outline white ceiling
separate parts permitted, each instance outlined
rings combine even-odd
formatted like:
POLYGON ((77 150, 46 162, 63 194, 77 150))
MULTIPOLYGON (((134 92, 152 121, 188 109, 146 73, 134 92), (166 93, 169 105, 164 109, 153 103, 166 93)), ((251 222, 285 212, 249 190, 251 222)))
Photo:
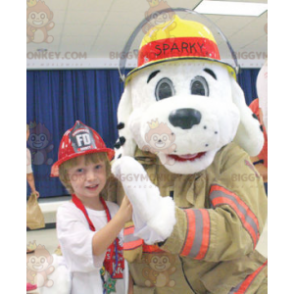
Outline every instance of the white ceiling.
MULTIPOLYGON (((147 0, 86 0, 82 1, 78 0, 45 0, 45 3, 49 8, 53 14, 54 28, 46 32, 54 38, 51 43, 42 42, 38 43, 31 42, 27 44, 27 69, 42 68, 95 67, 113 67, 117 66, 117 58, 113 58, 117 53, 121 52, 129 36, 137 24, 144 19, 145 13, 150 7, 147 0), (39 49, 47 49, 47 53, 41 53, 37 51, 39 49), (63 59, 60 57, 67 53, 67 57, 63 59), (79 53, 81 57, 77 57, 79 53)), ((228 39, 237 55, 240 65, 244 67, 260 67, 267 53, 267 35, 265 31, 265 26, 267 22, 267 12, 258 17, 246 17, 211 15, 207 15, 222 31, 228 39)), ((199 4, 202 0, 165 0, 171 8, 180 7, 192 9, 199 4)), ((252 2, 267 3, 267 0, 237 0, 240 2, 252 2)))

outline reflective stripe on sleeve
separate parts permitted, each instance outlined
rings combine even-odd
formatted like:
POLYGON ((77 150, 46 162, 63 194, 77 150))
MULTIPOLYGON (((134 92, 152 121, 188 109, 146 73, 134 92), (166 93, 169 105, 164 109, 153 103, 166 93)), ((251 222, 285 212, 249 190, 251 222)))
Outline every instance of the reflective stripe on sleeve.
POLYGON ((187 219, 187 233, 186 238, 181 255, 190 257, 195 259, 200 260, 204 258, 207 252, 209 246, 210 238, 210 219, 208 211, 205 209, 187 209, 183 211, 185 211, 187 219))
POLYGON ((267 261, 255 271, 251 274, 247 276, 245 280, 240 283, 240 284, 233 288, 231 290, 228 294, 242 294, 246 293, 246 291, 252 283, 257 276, 266 265, 267 265, 267 261))
POLYGON ((223 205, 229 205, 236 213, 241 221, 242 224, 246 230, 247 230, 253 241, 254 247, 255 248, 260 237, 259 230, 259 223, 257 218, 247 205, 237 195, 221 186, 217 185, 212 185, 210 192, 210 198, 213 208, 223 205))
POLYGON ((133 235, 134 231, 134 226, 131 226, 124 229, 124 239, 123 250, 132 250, 139 247, 143 245, 143 240, 133 235))
POLYGON ((143 253, 151 253, 160 252, 164 252, 164 251, 160 249, 157 245, 150 245, 144 244, 143 247, 143 253))

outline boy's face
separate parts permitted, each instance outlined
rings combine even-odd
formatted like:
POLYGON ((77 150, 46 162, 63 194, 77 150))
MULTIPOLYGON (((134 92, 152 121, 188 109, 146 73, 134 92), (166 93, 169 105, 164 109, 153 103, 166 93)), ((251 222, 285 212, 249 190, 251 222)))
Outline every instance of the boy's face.
POLYGON ((105 162, 103 161, 96 163, 91 162, 86 165, 85 158, 86 157, 82 156, 77 158, 77 165, 68 169, 68 174, 70 183, 73 189, 76 196, 82 200, 85 199, 98 197, 105 185, 107 180, 105 162))

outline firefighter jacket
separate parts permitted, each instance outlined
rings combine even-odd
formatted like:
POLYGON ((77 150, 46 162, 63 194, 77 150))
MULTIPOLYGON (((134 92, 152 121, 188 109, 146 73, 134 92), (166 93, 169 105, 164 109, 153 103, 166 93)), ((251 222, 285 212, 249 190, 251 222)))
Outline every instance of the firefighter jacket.
MULTIPOLYGON (((267 200, 262 179, 250 161, 248 154, 234 143, 230 143, 218 151, 213 162, 207 169, 196 174, 186 175, 170 173, 160 162, 156 155, 136 149, 135 158, 143 165, 150 179, 160 190, 162 196, 174 198, 176 206, 176 217, 177 221, 170 237, 161 244, 149 245, 144 244, 143 240, 133 235, 134 227, 131 223, 127 224, 124 233, 124 256, 129 263, 130 272, 134 282, 134 294, 206 294, 210 293, 217 294, 254 293, 263 294, 267 293, 267 259, 255 250, 267 216, 267 200)), ((124 192, 114 177, 106 188, 111 190, 107 194, 112 196, 108 200, 120 202, 124 192)))

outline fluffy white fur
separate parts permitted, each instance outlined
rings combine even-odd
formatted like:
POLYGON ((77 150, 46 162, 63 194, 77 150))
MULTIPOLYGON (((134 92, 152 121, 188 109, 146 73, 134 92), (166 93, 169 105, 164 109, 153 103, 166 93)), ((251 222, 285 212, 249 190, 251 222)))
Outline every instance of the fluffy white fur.
POLYGON ((257 77, 256 86, 258 96, 259 100, 259 106, 262 110, 263 116, 263 123, 267 131, 268 129, 268 64, 267 59, 266 61, 260 70, 257 77))
POLYGON ((173 173, 184 174, 191 174, 205 169, 211 164, 217 151, 222 147, 234 140, 252 156, 257 155, 263 146, 263 135, 260 129, 259 122, 252 116, 252 112, 246 105, 243 92, 234 79, 223 65, 217 63, 198 61, 174 61, 155 65, 140 71, 134 75, 126 87, 118 109, 118 121, 125 123, 126 127, 120 131, 119 135, 125 137, 126 142, 116 154, 133 156, 137 144, 141 149, 146 145, 145 136, 149 129, 148 122, 158 119, 160 123, 166 123, 175 136, 176 149, 173 154, 180 155, 195 154, 201 152, 207 152, 204 156, 192 161, 181 162, 177 161, 172 164, 167 163, 167 155, 159 152, 158 155, 163 165, 173 173), (168 119, 169 115, 172 111, 181 108, 191 108, 200 111, 202 116, 200 124, 194 126, 188 130, 173 126, 168 119), (165 77, 172 81, 175 91, 174 96, 156 102, 155 89, 158 81, 165 77), (198 96, 189 94, 191 82, 197 75, 205 78, 209 87, 209 96, 198 96), (161 71, 147 83, 148 75, 157 70, 161 71), (212 70, 216 74, 216 79, 203 70, 206 69, 212 70))
POLYGON ((250 108, 246 105, 243 91, 235 81, 232 81, 233 101, 236 104, 240 111, 240 117, 241 121, 238 127, 238 130, 234 141, 242 147, 249 155, 254 156, 258 155, 263 147, 264 141, 263 133, 261 132, 260 125, 259 121, 253 117, 253 113, 250 108))
POLYGON ((112 172, 121 182, 127 195, 133 206, 133 216, 132 218, 135 225, 135 235, 136 235, 144 239, 146 244, 152 244, 163 241, 170 235, 176 222, 175 211, 175 205, 173 201, 170 197, 161 197, 159 190, 155 185, 153 185, 143 167, 134 159, 128 156, 124 156, 116 161, 115 162, 112 167, 112 172))
MULTIPOLYGON (((162 163, 170 172, 178 174, 193 174, 207 168, 213 161, 218 150, 234 140, 252 156, 259 153, 263 144, 263 137, 259 123, 253 116, 251 111, 246 105, 242 90, 224 66, 217 62, 191 61, 178 60, 157 64, 141 70, 134 74, 126 87, 118 108, 118 123, 124 123, 125 127, 119 131, 119 135, 127 141, 116 151, 116 158, 123 156, 115 161, 112 170, 115 176, 119 178, 133 206, 133 219, 135 226, 135 235, 142 237, 147 244, 152 244, 166 239, 171 234, 176 221, 175 214, 175 205, 171 197, 162 197, 157 187, 152 184, 142 166, 133 158, 136 146, 143 150, 148 144, 146 134, 156 128, 149 124, 153 122, 163 123, 170 136, 168 142, 172 142, 173 147, 164 152, 154 149, 149 151, 156 153, 162 163), (170 119, 170 115, 180 109, 197 110, 201 115, 201 119, 191 127, 180 126, 170 119), (165 77, 172 81, 174 92, 172 96, 161 100, 156 98, 156 87, 159 81, 165 77), (196 76, 205 78, 209 89, 209 96, 191 95, 191 83, 196 76), (154 73, 151 79, 150 73, 154 73)), ((177 121, 182 122, 184 117, 180 117, 177 121)))

